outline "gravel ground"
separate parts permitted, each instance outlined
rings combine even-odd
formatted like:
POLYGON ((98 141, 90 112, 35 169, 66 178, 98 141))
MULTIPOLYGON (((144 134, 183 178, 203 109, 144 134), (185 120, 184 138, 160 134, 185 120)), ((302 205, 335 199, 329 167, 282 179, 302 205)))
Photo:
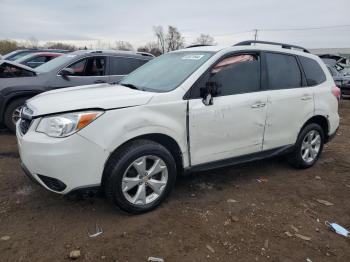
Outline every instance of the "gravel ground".
POLYGON ((63 261, 70 260, 70 252, 79 249, 77 261, 146 261, 150 256, 162 258, 166 261, 305 261, 350 261, 350 241, 332 232, 325 227, 324 221, 335 221, 350 230, 350 153, 350 101, 342 101, 340 106, 341 126, 338 134, 332 142, 326 145, 320 160, 313 168, 305 170, 297 170, 290 167, 282 157, 195 174, 179 178, 172 194, 162 206, 154 211, 143 215, 133 216, 124 213, 110 205, 103 196, 87 198, 65 197, 53 194, 34 184, 24 176, 20 168, 15 137, 3 130, 0 135, 0 261, 63 261), (102 227, 104 232, 96 238, 88 238, 88 231, 92 232, 96 224, 102 227), (328 206, 317 201, 324 200, 334 204, 328 206))

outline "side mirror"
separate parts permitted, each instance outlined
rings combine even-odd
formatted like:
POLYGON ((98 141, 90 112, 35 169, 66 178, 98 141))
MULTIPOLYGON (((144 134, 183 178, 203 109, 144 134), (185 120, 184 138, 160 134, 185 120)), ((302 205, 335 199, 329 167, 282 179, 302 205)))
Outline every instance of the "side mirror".
POLYGON ((200 88, 200 96, 202 97, 202 101, 204 105, 209 106, 209 105, 213 105, 213 97, 218 95, 219 93, 219 84, 215 82, 207 82, 206 85, 206 87, 200 88))
POLYGON ((69 80, 69 76, 74 74, 74 70, 70 68, 65 68, 61 70, 60 74, 63 78, 67 80, 68 78, 69 80))

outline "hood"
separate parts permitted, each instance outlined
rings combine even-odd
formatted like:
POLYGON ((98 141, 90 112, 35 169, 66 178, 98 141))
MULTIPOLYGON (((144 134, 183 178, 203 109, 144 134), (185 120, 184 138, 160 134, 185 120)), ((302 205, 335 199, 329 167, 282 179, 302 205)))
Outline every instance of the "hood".
POLYGON ((37 73, 37 71, 36 71, 32 68, 24 65, 22 64, 7 60, 0 60, 0 65, 7 63, 7 64, 21 68, 34 73, 37 73))
POLYGON ((96 109, 98 108, 107 110, 141 105, 146 104, 150 101, 154 94, 155 93, 136 90, 126 87, 118 85, 102 84, 97 85, 90 85, 67 88, 46 92, 38 95, 27 101, 27 106, 34 111, 34 116, 36 116, 57 113, 70 111, 74 111, 86 109, 96 109))

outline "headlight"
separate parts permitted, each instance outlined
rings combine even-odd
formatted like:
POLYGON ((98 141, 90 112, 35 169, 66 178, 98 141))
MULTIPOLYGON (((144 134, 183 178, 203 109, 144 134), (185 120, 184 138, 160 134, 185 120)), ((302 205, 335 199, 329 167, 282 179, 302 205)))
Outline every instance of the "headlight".
POLYGON ((85 111, 83 112, 76 112, 59 115, 45 117, 41 119, 36 129, 37 132, 44 133, 51 137, 67 137, 80 130, 87 126, 101 115, 103 114, 103 111, 85 111))

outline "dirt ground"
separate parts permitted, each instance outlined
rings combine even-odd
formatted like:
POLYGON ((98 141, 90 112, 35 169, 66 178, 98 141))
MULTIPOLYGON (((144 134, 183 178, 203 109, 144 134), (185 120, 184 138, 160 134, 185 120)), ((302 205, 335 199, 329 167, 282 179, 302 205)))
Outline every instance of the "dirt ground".
POLYGON ((350 261, 350 239, 346 239, 330 231, 324 226, 325 221, 335 221, 350 230, 350 101, 342 101, 340 106, 341 126, 338 134, 332 142, 326 145, 323 154, 318 162, 313 168, 305 170, 292 169, 282 157, 201 173, 179 178, 172 194, 161 207, 150 213, 134 216, 128 215, 110 205, 103 196, 81 199, 63 197, 49 192, 31 182, 21 171, 14 136, 6 132, 0 132, 0 261, 63 261, 70 260, 69 255, 72 250, 80 250, 81 254, 77 261, 146 261, 150 256, 162 258, 166 261, 277 261, 350 261), (88 238, 88 231, 93 231, 96 223, 103 228, 103 234, 95 238, 88 238), (316 200, 325 200, 334 204, 330 206, 320 203, 316 200))

